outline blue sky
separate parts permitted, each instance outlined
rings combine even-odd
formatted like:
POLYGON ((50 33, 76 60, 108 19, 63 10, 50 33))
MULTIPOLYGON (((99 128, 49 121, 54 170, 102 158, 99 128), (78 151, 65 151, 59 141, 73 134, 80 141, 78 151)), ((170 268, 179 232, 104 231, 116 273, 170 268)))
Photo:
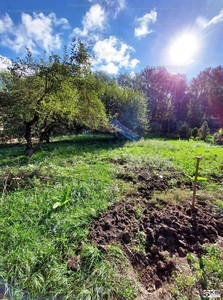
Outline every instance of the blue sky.
POLYGON ((25 55, 26 46, 36 55, 41 55, 44 51, 62 54, 63 46, 69 44, 73 35, 85 41, 92 40, 92 50, 95 56, 93 69, 105 71, 113 75, 120 73, 134 73, 139 72, 145 67, 165 66, 169 72, 185 74, 190 79, 206 68, 223 65, 223 0, 160 0, 156 1, 122 0, 46 0, 0 0, 0 68, 3 68, 9 59, 14 59, 25 55))

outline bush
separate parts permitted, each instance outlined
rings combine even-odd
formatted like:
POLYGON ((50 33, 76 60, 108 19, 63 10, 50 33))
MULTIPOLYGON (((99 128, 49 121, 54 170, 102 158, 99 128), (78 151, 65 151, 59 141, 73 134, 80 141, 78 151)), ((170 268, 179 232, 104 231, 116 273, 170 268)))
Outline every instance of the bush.
POLYGON ((191 133, 192 136, 195 140, 198 135, 198 128, 196 127, 194 127, 191 133))
POLYGON ((178 129, 178 133, 180 138, 185 139, 189 139, 190 137, 190 129, 189 125, 185 122, 181 124, 178 129))
POLYGON ((198 133, 201 139, 201 140, 205 141, 207 137, 210 132, 210 130, 208 126, 208 122, 206 121, 204 121, 199 129, 198 133))
POLYGON ((214 142, 218 145, 223 145, 223 129, 220 129, 219 132, 214 135, 214 142))

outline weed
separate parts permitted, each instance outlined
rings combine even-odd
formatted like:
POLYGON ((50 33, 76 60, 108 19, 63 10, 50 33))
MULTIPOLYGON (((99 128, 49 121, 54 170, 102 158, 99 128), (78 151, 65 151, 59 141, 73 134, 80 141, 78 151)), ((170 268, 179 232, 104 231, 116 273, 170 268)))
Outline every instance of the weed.
POLYGON ((217 200, 215 200, 213 210, 214 212, 220 215, 223 215, 223 201, 219 199, 217 200))
POLYGON ((175 272, 174 277, 174 287, 172 290, 172 294, 175 298, 173 299, 183 299, 180 295, 186 299, 199 299, 196 295, 196 291, 200 291, 201 294, 203 290, 209 289, 220 290, 223 277, 223 253, 221 249, 213 245, 209 246, 204 246, 205 253, 198 257, 189 252, 187 255, 187 260, 190 266, 190 270, 186 270, 179 272, 175 272))
POLYGON ((134 243, 133 250, 137 252, 141 252, 144 253, 145 251, 146 240, 146 236, 144 232, 142 231, 138 231, 135 236, 134 241, 134 243))
POLYGON ((136 221, 139 222, 140 222, 140 221, 143 216, 145 208, 140 204, 136 205, 134 208, 136 221))

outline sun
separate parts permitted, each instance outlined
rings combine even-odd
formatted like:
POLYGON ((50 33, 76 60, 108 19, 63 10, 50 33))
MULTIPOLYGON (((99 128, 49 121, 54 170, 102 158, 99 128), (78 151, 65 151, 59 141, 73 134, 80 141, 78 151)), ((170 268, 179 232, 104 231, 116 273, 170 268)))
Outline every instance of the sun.
POLYGON ((190 34, 184 34, 175 40, 171 46, 169 51, 171 62, 177 65, 183 65, 188 64, 193 61, 193 57, 197 51, 198 49, 198 40, 194 35, 190 34))

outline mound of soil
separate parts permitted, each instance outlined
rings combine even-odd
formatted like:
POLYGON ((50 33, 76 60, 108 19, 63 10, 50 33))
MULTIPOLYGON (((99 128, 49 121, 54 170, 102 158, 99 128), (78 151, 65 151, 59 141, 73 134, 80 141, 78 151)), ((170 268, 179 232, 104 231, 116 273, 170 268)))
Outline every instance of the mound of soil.
POLYGON ((151 292, 160 288, 166 282, 168 282, 173 270, 176 269, 175 257, 185 257, 188 252, 192 252, 199 255, 203 253, 202 245, 208 243, 213 243, 217 240, 218 236, 223 236, 223 228, 222 217, 213 213, 208 205, 204 205, 191 210, 189 203, 175 204, 170 204, 163 200, 151 201, 151 191, 156 190, 164 190, 170 187, 167 179, 160 175, 152 175, 141 171, 133 177, 128 174, 119 176, 126 180, 131 180, 138 185, 138 196, 115 204, 108 210, 100 215, 98 219, 91 224, 89 235, 89 240, 102 249, 106 249, 106 245, 113 243, 119 243, 122 247, 129 259, 134 269, 139 275, 139 279, 147 291, 151 292), (137 245, 141 247, 139 251, 137 245))
POLYGON ((218 216, 214 215, 203 208, 198 208, 194 211, 190 209, 189 205, 174 205, 166 204, 164 208, 157 208, 154 203, 144 203, 145 208, 139 222, 137 219, 137 205, 139 200, 130 200, 127 202, 122 202, 112 206, 109 210, 100 215, 99 219, 92 223, 90 230, 89 237, 98 247, 104 249, 106 245, 112 242, 122 244, 125 251, 131 262, 134 269, 139 273, 140 279, 144 286, 149 290, 160 288, 164 282, 166 282, 175 268, 174 255, 184 257, 189 252, 202 253, 202 245, 206 243, 214 243, 219 235, 223 236, 223 224, 218 216), (144 242, 145 248, 143 252, 134 251, 134 245, 137 241, 139 233, 145 237, 144 242))

